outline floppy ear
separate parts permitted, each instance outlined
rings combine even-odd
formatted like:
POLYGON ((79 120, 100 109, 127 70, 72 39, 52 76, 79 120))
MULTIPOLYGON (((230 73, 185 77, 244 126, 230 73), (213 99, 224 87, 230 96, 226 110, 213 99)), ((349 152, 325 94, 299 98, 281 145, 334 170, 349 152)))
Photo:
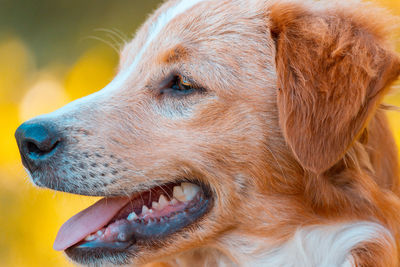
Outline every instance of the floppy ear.
POLYGON ((315 173, 322 173, 338 162, 352 144, 361 134, 378 106, 389 84, 395 80, 400 73, 400 60, 386 41, 389 31, 386 26, 387 12, 367 4, 344 1, 346 6, 338 6, 339 1, 323 1, 313 2, 305 0, 301 2, 295 1, 279 1, 269 7, 269 13, 271 32, 276 42, 276 63, 279 89, 278 96, 278 106, 281 128, 288 144, 303 167, 315 173))

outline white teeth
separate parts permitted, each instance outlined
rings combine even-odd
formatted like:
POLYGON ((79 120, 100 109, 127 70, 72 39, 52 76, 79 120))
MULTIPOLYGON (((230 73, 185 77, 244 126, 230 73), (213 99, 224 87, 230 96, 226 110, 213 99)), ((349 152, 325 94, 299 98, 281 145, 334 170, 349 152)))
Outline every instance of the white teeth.
POLYGON ((95 235, 90 235, 86 237, 85 240, 86 241, 92 241, 96 238, 95 235))
POLYGON ((138 218, 138 217, 135 212, 133 212, 129 214, 127 218, 128 221, 132 221, 138 218))
POLYGON ((181 186, 175 186, 173 189, 173 194, 176 199, 182 202, 189 201, 193 199, 196 194, 200 191, 200 187, 194 184, 190 183, 182 183, 181 186))
POLYGON ((142 215, 146 215, 144 214, 148 213, 149 210, 147 206, 143 205, 142 210, 142 215))
POLYGON ((173 189, 173 194, 174 198, 176 198, 178 200, 183 202, 186 201, 186 197, 181 186, 175 186, 173 189))
POLYGON ((152 205, 152 209, 159 210, 160 210, 159 203, 158 202, 154 202, 153 200, 152 205))
POLYGON ((181 186, 186 197, 186 200, 189 201, 193 199, 196 194, 200 191, 200 187, 194 184, 190 183, 182 183, 181 186))
POLYGON ((159 198, 159 208, 161 209, 167 206, 169 203, 165 196, 163 195, 162 194, 159 198))
MULTIPOLYGON (((182 183, 181 186, 174 186, 173 191, 173 197, 169 202, 164 195, 160 195, 158 202, 152 202, 152 208, 150 209, 145 205, 142 206, 141 216, 154 212, 154 210, 160 210, 169 205, 174 205, 178 204, 178 201, 183 202, 192 200, 197 194, 200 190, 200 187, 194 184, 190 183, 182 183)), ((85 241, 92 241, 96 239, 96 235, 101 237, 104 233, 101 229, 92 235, 88 235, 85 239, 85 241)), ((128 215, 127 220, 132 221, 138 218, 138 216, 134 211, 128 215)), ((125 237, 121 236, 117 237, 122 240, 125 237)))

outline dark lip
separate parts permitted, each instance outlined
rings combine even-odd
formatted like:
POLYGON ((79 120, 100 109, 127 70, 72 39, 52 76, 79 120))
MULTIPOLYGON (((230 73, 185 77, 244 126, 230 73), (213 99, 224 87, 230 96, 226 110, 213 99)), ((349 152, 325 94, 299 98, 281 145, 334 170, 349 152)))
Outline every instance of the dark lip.
POLYGON ((96 247, 92 248, 88 247, 81 247, 83 241, 65 250, 66 255, 79 264, 108 263, 119 265, 123 265, 131 263, 130 261, 136 257, 140 251, 151 248, 152 249, 156 249, 160 247, 160 241, 164 242, 169 240, 173 240, 173 236, 183 232, 189 229, 195 230, 198 226, 199 222, 211 211, 214 204, 214 198, 210 187, 199 181, 184 179, 180 179, 173 183, 166 183, 169 184, 178 184, 182 182, 188 182, 196 184, 200 186, 202 190, 202 194, 207 201, 205 207, 200 207, 201 214, 198 214, 195 218, 185 225, 181 225, 165 235, 160 236, 153 238, 147 238, 145 235, 137 239, 132 239, 126 242, 119 242, 113 247, 96 247))
POLYGON ((65 251, 66 255, 74 261, 80 264, 87 265, 93 265, 97 266, 102 264, 127 265, 131 263, 131 259, 135 257, 137 249, 132 245, 129 249, 119 250, 111 250, 107 248, 87 249, 78 249, 70 248, 65 251))

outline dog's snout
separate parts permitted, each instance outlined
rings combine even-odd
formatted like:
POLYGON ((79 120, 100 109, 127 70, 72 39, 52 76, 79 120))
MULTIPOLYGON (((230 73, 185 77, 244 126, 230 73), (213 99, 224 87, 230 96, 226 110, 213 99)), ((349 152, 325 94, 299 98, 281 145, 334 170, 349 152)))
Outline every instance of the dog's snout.
POLYGON ((33 171, 44 161, 50 158, 57 150, 61 141, 61 136, 56 127, 53 123, 46 121, 37 121, 33 122, 27 122, 21 125, 16 131, 15 135, 24 165, 31 171, 33 171))

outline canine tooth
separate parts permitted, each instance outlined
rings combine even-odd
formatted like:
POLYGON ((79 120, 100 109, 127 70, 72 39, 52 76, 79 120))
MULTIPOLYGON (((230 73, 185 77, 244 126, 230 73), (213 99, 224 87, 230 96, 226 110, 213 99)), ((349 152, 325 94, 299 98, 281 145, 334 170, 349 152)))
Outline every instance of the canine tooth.
POLYGON ((103 235, 103 231, 99 230, 98 232, 97 230, 97 235, 99 236, 103 235))
POLYGON ((143 205, 142 210, 142 215, 146 214, 146 212, 147 214, 149 210, 147 206, 143 205))
POLYGON ((152 205, 152 209, 159 210, 160 209, 159 204, 158 202, 154 202, 153 200, 152 205))
POLYGON ((178 200, 184 202, 182 201, 186 201, 186 197, 181 186, 175 186, 173 189, 173 196, 178 200))
POLYGON ((196 194, 200 191, 200 187, 194 184, 190 183, 182 183, 181 186, 186 197, 186 200, 192 200, 196 194))
POLYGON ((168 205, 168 201, 164 195, 161 195, 159 198, 159 208, 161 209, 168 205))
POLYGON ((127 218, 128 221, 132 221, 136 219, 137 217, 138 219, 138 217, 135 212, 133 212, 129 214, 127 218))

